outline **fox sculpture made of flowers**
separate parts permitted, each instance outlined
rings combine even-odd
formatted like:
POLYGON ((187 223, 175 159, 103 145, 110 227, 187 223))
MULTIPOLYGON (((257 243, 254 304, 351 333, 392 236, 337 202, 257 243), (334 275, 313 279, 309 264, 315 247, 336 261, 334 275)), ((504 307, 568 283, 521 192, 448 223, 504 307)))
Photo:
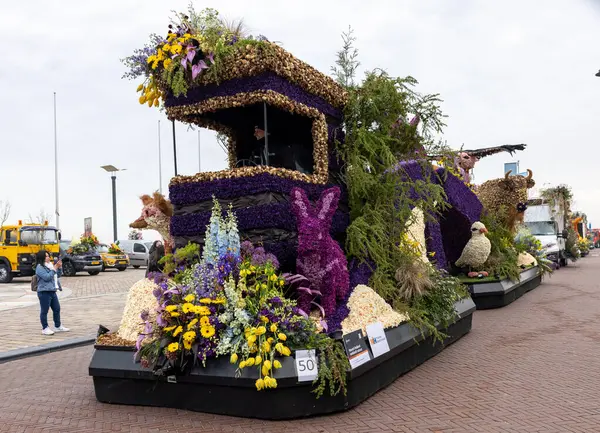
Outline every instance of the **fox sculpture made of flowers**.
MULTIPOLYGON (((310 202, 305 191, 299 188, 293 188, 291 192, 291 206, 297 222, 298 232, 298 243, 297 272, 307 277, 313 289, 317 289, 321 294, 321 303, 326 315, 334 314, 337 302, 344 299, 349 289, 349 277, 348 266, 346 257, 338 243, 331 237, 330 232, 333 217, 338 205, 341 190, 337 187, 333 187, 323 192, 315 207, 310 202)), ((301 292, 298 301, 298 307, 306 311, 310 311, 311 296, 301 292)))
POLYGON ((173 242, 169 231, 170 225, 170 220, 173 215, 173 206, 162 194, 155 192, 152 197, 148 195, 143 195, 140 198, 144 206, 142 210, 141 215, 137 220, 130 224, 130 227, 136 229, 150 229, 158 231, 163 238, 163 242, 165 246, 165 254, 171 254, 173 249, 173 242))

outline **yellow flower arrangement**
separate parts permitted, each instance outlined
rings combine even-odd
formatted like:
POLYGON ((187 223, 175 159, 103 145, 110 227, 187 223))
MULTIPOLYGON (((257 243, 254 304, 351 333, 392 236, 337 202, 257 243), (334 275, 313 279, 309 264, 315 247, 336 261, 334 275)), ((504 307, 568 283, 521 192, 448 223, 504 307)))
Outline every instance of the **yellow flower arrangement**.
POLYGON ((168 345, 167 350, 172 353, 177 351, 178 349, 179 351, 179 343, 177 342, 173 342, 168 345))
POLYGON ((204 338, 208 338, 212 337, 215 333, 215 329, 214 327, 209 325, 210 326, 202 326, 201 329, 201 333, 204 338))

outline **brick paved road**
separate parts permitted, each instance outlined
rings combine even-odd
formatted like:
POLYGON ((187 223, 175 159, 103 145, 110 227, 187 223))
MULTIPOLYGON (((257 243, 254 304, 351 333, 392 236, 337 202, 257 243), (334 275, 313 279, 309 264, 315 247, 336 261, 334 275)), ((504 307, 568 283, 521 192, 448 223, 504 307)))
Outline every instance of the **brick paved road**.
POLYGON ((475 312, 473 332, 353 410, 332 416, 278 423, 233 418, 167 409, 104 405, 95 400, 92 381, 86 374, 92 348, 85 347, 3 364, 0 369, 0 432, 103 432, 110 431, 133 432, 281 432, 286 430, 320 432, 374 432, 383 431, 444 433, 469 432, 587 432, 600 432, 600 323, 600 257, 590 257, 561 271, 537 289, 504 309, 475 312))
MULTIPOLYGON (((108 271, 95 276, 83 275, 62 279, 62 284, 70 289, 70 296, 65 299, 61 300, 61 316, 63 324, 71 329, 71 332, 56 334, 52 336, 42 336, 39 320, 39 304, 4 311, 0 311, 0 352, 40 345, 46 343, 95 334, 100 323, 112 329, 119 325, 128 289, 144 275, 145 269, 136 270, 131 268, 123 272, 108 271)), ((18 279, 15 283, 22 283, 30 279, 18 279)), ((49 324, 53 324, 50 311, 49 316, 49 324)), ((0 285, 0 293, 4 286, 0 285)))

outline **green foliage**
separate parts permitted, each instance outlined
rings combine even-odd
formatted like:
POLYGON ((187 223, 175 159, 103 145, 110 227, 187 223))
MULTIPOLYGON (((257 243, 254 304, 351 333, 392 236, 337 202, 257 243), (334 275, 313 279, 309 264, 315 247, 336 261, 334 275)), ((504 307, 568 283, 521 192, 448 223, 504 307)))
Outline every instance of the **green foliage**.
POLYGON ((447 206, 443 188, 431 181, 432 167, 426 160, 422 160, 423 181, 412 181, 398 164, 398 160, 414 158, 415 152, 421 152, 429 137, 442 130, 443 124, 438 95, 420 95, 412 89, 417 83, 413 77, 395 78, 380 70, 368 72, 361 85, 356 85, 354 75, 358 66, 357 52, 353 47, 354 40, 351 30, 343 36, 344 46, 338 54, 337 65, 333 70, 339 83, 347 88, 349 99, 344 112, 345 143, 337 143, 336 148, 345 164, 344 179, 348 187, 351 223, 347 231, 346 249, 349 256, 362 260, 373 260, 377 266, 370 282, 374 290, 396 309, 405 308, 405 302, 398 290, 396 271, 414 258, 401 245, 400 240, 412 215, 411 210, 415 206, 420 208, 429 220, 447 206), (406 121, 398 123, 398 119, 406 119, 408 115, 418 113, 422 120, 420 129, 406 121))
POLYGON ((347 392, 347 372, 350 366, 347 355, 341 343, 331 338, 324 334, 316 334, 314 343, 308 346, 309 349, 315 348, 319 359, 318 377, 313 381, 314 388, 312 392, 319 398, 327 391, 330 396, 335 396, 341 392, 345 396, 347 392))
POLYGON ((189 242, 185 247, 177 249, 174 254, 169 254, 160 259, 159 264, 163 265, 163 273, 172 276, 175 283, 179 284, 188 276, 186 272, 177 272, 184 266, 187 270, 191 270, 195 264, 200 263, 201 258, 200 251, 200 245, 195 243, 189 242))
POLYGON ((579 237, 577 233, 574 228, 570 224, 567 227, 568 236, 567 236, 565 248, 570 257, 573 261, 577 261, 581 256, 581 252, 578 245, 579 237))
POLYGON ((551 274, 553 270, 551 267, 551 261, 546 258, 542 243, 534 236, 531 233, 527 226, 523 224, 519 228, 515 240, 515 247, 518 252, 525 252, 531 254, 537 261, 539 271, 542 277, 547 274, 551 274))
POLYGON ((552 188, 542 189, 540 192, 540 197, 547 203, 548 203, 553 213, 557 211, 563 214, 564 225, 568 225, 567 217, 570 212, 570 204, 573 198, 573 194, 570 187, 564 184, 562 184, 552 188))
POLYGON ((503 279, 507 278, 513 281, 518 281, 520 277, 520 269, 518 265, 518 256, 519 252, 515 247, 513 236, 508 228, 501 223, 500 215, 489 215, 482 216, 481 221, 488 230, 487 236, 491 244, 491 252, 485 265, 485 268, 490 275, 493 275, 499 279, 503 279))
POLYGON ((450 276, 443 272, 432 272, 431 276, 434 281, 434 285, 427 293, 419 297, 415 297, 411 303, 408 313, 412 325, 424 332, 428 332, 433 336, 435 341, 443 341, 446 335, 438 330, 446 328, 455 321, 457 316, 454 304, 458 301, 469 296, 465 285, 457 278, 450 276))

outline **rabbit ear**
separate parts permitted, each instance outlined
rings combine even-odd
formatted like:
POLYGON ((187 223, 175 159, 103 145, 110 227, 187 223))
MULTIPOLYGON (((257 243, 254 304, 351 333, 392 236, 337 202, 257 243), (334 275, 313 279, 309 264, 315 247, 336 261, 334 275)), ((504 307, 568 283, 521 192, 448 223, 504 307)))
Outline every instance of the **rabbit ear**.
POLYGON ((312 206, 304 190, 296 187, 291 190, 291 206, 296 216, 305 218, 314 215, 314 210, 313 212, 312 206))
POLYGON ((323 220, 329 222, 331 221, 336 210, 339 202, 340 190, 338 187, 333 187, 323 192, 317 204, 318 219, 323 220))

